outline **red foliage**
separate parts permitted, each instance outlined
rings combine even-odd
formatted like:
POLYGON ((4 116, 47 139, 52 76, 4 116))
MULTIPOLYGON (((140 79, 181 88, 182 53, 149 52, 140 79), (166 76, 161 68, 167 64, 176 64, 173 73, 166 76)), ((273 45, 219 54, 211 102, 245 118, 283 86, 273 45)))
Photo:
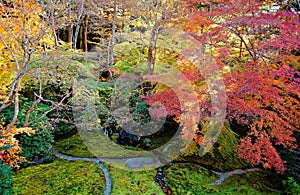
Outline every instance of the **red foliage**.
POLYGON ((290 61, 299 68, 299 61, 295 61, 291 52, 300 49, 300 21, 297 14, 284 9, 273 12, 262 8, 272 4, 272 1, 243 1, 239 0, 221 1, 212 1, 182 0, 186 6, 186 13, 190 13, 186 29, 193 39, 215 51, 213 55, 220 68, 230 65, 234 66, 231 71, 224 75, 224 81, 227 87, 228 106, 227 111, 227 118, 229 122, 233 121, 240 125, 248 127, 247 136, 241 139, 239 155, 255 165, 260 163, 266 168, 274 168, 279 172, 284 172, 284 164, 276 149, 278 145, 291 148, 296 148, 295 139, 292 134, 300 129, 299 120, 300 116, 299 105, 300 74, 296 69, 287 65, 290 61))
MULTIPOLYGON (((300 128, 299 120, 300 116, 299 104, 300 74, 294 67, 299 67, 299 59, 296 60, 292 52, 300 49, 300 21, 297 14, 284 10, 279 10, 275 12, 261 9, 273 1, 244 1, 238 0, 220 1, 181 0, 186 7, 185 14, 190 15, 185 29, 191 38, 200 44, 209 48, 219 68, 230 67, 230 71, 224 71, 224 79, 227 89, 227 120, 246 127, 246 132, 240 132, 241 135, 248 135, 240 140, 239 149, 239 155, 255 165, 260 164, 265 168, 273 168, 281 173, 285 170, 284 163, 278 153, 278 146, 291 148, 293 149, 297 147, 295 138, 293 136, 295 132, 299 132, 300 128)), ((167 114, 179 116, 180 112, 180 106, 175 94, 170 91, 166 91, 146 98, 149 104, 159 100, 166 106, 167 114)), ((209 100, 197 82, 202 76, 190 69, 184 71, 183 75, 187 77, 195 86, 202 109, 202 113, 209 110, 209 100)), ((201 141, 201 136, 195 139, 201 141)))
MULTIPOLYGON (((147 97, 146 98, 146 103, 150 105, 155 106, 156 101, 157 102, 160 102, 164 107, 166 109, 166 113, 165 114, 169 116, 174 116, 177 118, 181 117, 180 116, 180 102, 174 92, 170 90, 151 95, 147 97)), ((161 107, 157 107, 156 109, 152 109, 150 114, 152 115, 150 116, 161 117, 165 117, 160 115, 165 113, 161 112, 161 107)))

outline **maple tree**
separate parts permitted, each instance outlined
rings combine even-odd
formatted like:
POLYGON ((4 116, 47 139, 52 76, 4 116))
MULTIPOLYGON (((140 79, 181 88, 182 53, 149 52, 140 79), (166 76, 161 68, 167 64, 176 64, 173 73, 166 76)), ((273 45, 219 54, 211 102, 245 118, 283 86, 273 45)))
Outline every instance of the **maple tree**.
MULTIPOLYGON (((299 57, 294 54, 300 49, 299 40, 300 23, 297 12, 282 7, 273 10, 274 1, 257 1, 253 2, 233 0, 229 1, 211 1, 181 0, 186 7, 184 14, 188 15, 185 27, 188 37, 202 45, 206 55, 212 56, 216 61, 217 66, 223 71, 223 79, 227 87, 227 121, 235 127, 240 126, 244 130, 235 130, 242 136, 239 146, 239 156, 256 165, 261 163, 264 168, 274 168, 281 173, 285 170, 284 163, 279 154, 279 146, 293 149, 297 147, 294 133, 300 131, 299 120, 300 112, 298 107, 299 99, 300 76, 299 71, 299 57)), ((180 115, 180 106, 176 101, 174 94, 168 90, 148 97, 148 103, 159 101, 165 102, 170 114, 180 115)), ((199 99, 204 110, 209 111, 209 100, 200 95, 199 99)), ((194 89, 200 94, 204 94, 196 88, 208 89, 203 84, 197 83, 194 89)), ((189 70, 184 70, 183 75, 189 75, 189 70)), ((201 144, 201 135, 196 141, 201 144)), ((202 77, 196 79, 201 82, 202 77)))
POLYGON ((44 20, 38 15, 42 15, 43 7, 32 1, 25 2, 17 1, 11 1, 9 4, 1 6, 0 14, 1 16, 0 22, 1 26, 0 29, 0 46, 3 56, 7 60, 1 61, 0 65, 1 69, 5 69, 4 74, 9 70, 10 75, 7 79, 1 80, 1 85, 4 87, 1 101, 0 112, 12 105, 14 106, 14 115, 10 123, 11 128, 17 121, 19 110, 19 97, 23 82, 28 76, 29 66, 34 55, 37 51, 42 51, 45 49, 41 46, 47 47, 47 34, 49 27, 45 21, 46 14, 44 20))

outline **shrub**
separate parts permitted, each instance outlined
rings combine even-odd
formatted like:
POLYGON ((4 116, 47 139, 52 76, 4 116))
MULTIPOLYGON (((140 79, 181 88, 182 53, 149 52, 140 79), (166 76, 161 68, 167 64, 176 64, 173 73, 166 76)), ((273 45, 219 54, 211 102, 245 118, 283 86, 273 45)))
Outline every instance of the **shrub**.
POLYGON ((0 161, 0 194, 4 195, 8 195, 13 194, 12 191, 13 178, 12 177, 12 172, 9 166, 7 166, 3 165, 2 161, 0 161))
MULTIPOLYGON (((33 161, 37 157, 46 156, 51 148, 51 144, 54 142, 54 138, 52 134, 52 129, 51 125, 48 121, 48 117, 45 117, 40 120, 30 125, 30 129, 31 128, 35 130, 35 134, 30 133, 30 134, 25 133, 15 136, 19 141, 19 145, 21 146, 22 150, 21 156, 25 157, 27 161, 33 161)), ((25 123, 26 113, 34 102, 29 101, 25 98, 21 98, 21 104, 20 111, 18 117, 18 122, 16 125, 17 128, 23 127, 25 123)), ((29 120, 30 121, 40 117, 43 113, 50 109, 46 104, 39 103, 31 113, 29 120)), ((11 107, 2 112, 7 124, 12 119, 13 115, 13 107, 11 107)))
POLYGON ((288 177, 287 180, 283 180, 282 183, 283 183, 284 191, 287 194, 296 194, 294 195, 298 194, 299 195, 300 193, 300 185, 295 181, 293 177, 288 177))

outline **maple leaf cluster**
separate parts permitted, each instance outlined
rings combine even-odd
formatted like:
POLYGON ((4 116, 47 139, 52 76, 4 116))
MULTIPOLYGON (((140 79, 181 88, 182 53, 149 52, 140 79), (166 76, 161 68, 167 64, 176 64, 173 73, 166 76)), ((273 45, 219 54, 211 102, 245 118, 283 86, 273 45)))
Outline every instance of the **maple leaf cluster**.
POLYGON ((27 127, 25 128, 17 128, 14 126, 9 129, 9 131, 5 128, 1 127, 0 132, 2 132, 2 134, 0 134, 0 147, 2 151, 0 151, 0 160, 4 162, 2 163, 5 165, 9 165, 13 167, 18 168, 20 162, 26 162, 26 159, 20 155, 22 151, 21 147, 19 145, 19 141, 14 136, 23 133, 28 133, 26 134, 35 133, 32 129, 27 127))

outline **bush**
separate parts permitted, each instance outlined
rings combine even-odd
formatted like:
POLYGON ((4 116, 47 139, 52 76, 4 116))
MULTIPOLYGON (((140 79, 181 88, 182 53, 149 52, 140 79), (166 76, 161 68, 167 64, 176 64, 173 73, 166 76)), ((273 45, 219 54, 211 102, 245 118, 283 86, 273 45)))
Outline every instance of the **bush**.
MULTIPOLYGON (((49 124, 48 119, 49 118, 45 117, 29 126, 37 133, 28 135, 29 134, 24 133, 16 136, 22 149, 21 155, 25 157, 27 161, 33 161, 35 158, 48 155, 48 151, 51 149, 51 145, 54 141, 54 138, 52 134, 52 127, 50 123, 49 124)), ((23 127, 25 123, 26 113, 34 102, 29 101, 25 98, 21 98, 21 105, 19 114, 18 119, 18 123, 16 124, 16 128, 23 127)), ((30 121, 40 117, 45 112, 51 108, 45 104, 39 103, 31 113, 29 120, 30 121)), ((11 107, 2 112, 7 124, 12 119, 13 115, 13 107, 11 107)))
POLYGON ((13 180, 12 177, 12 172, 9 166, 6 166, 2 164, 2 161, 0 161, 0 194, 4 195, 8 195, 13 194, 12 189, 13 180))
POLYGON ((287 194, 291 194, 300 195, 300 185, 295 181, 293 177, 288 177, 288 179, 286 180, 281 181, 283 182, 284 192, 287 194))
POLYGON ((37 124, 32 125, 32 128, 36 130, 36 134, 32 134, 28 136, 27 134, 23 134, 18 137, 20 145, 22 149, 22 156, 24 156, 28 161, 32 161, 39 157, 44 156, 48 156, 52 145, 50 145, 54 142, 54 138, 51 132, 50 124, 46 122, 40 122, 37 124))

